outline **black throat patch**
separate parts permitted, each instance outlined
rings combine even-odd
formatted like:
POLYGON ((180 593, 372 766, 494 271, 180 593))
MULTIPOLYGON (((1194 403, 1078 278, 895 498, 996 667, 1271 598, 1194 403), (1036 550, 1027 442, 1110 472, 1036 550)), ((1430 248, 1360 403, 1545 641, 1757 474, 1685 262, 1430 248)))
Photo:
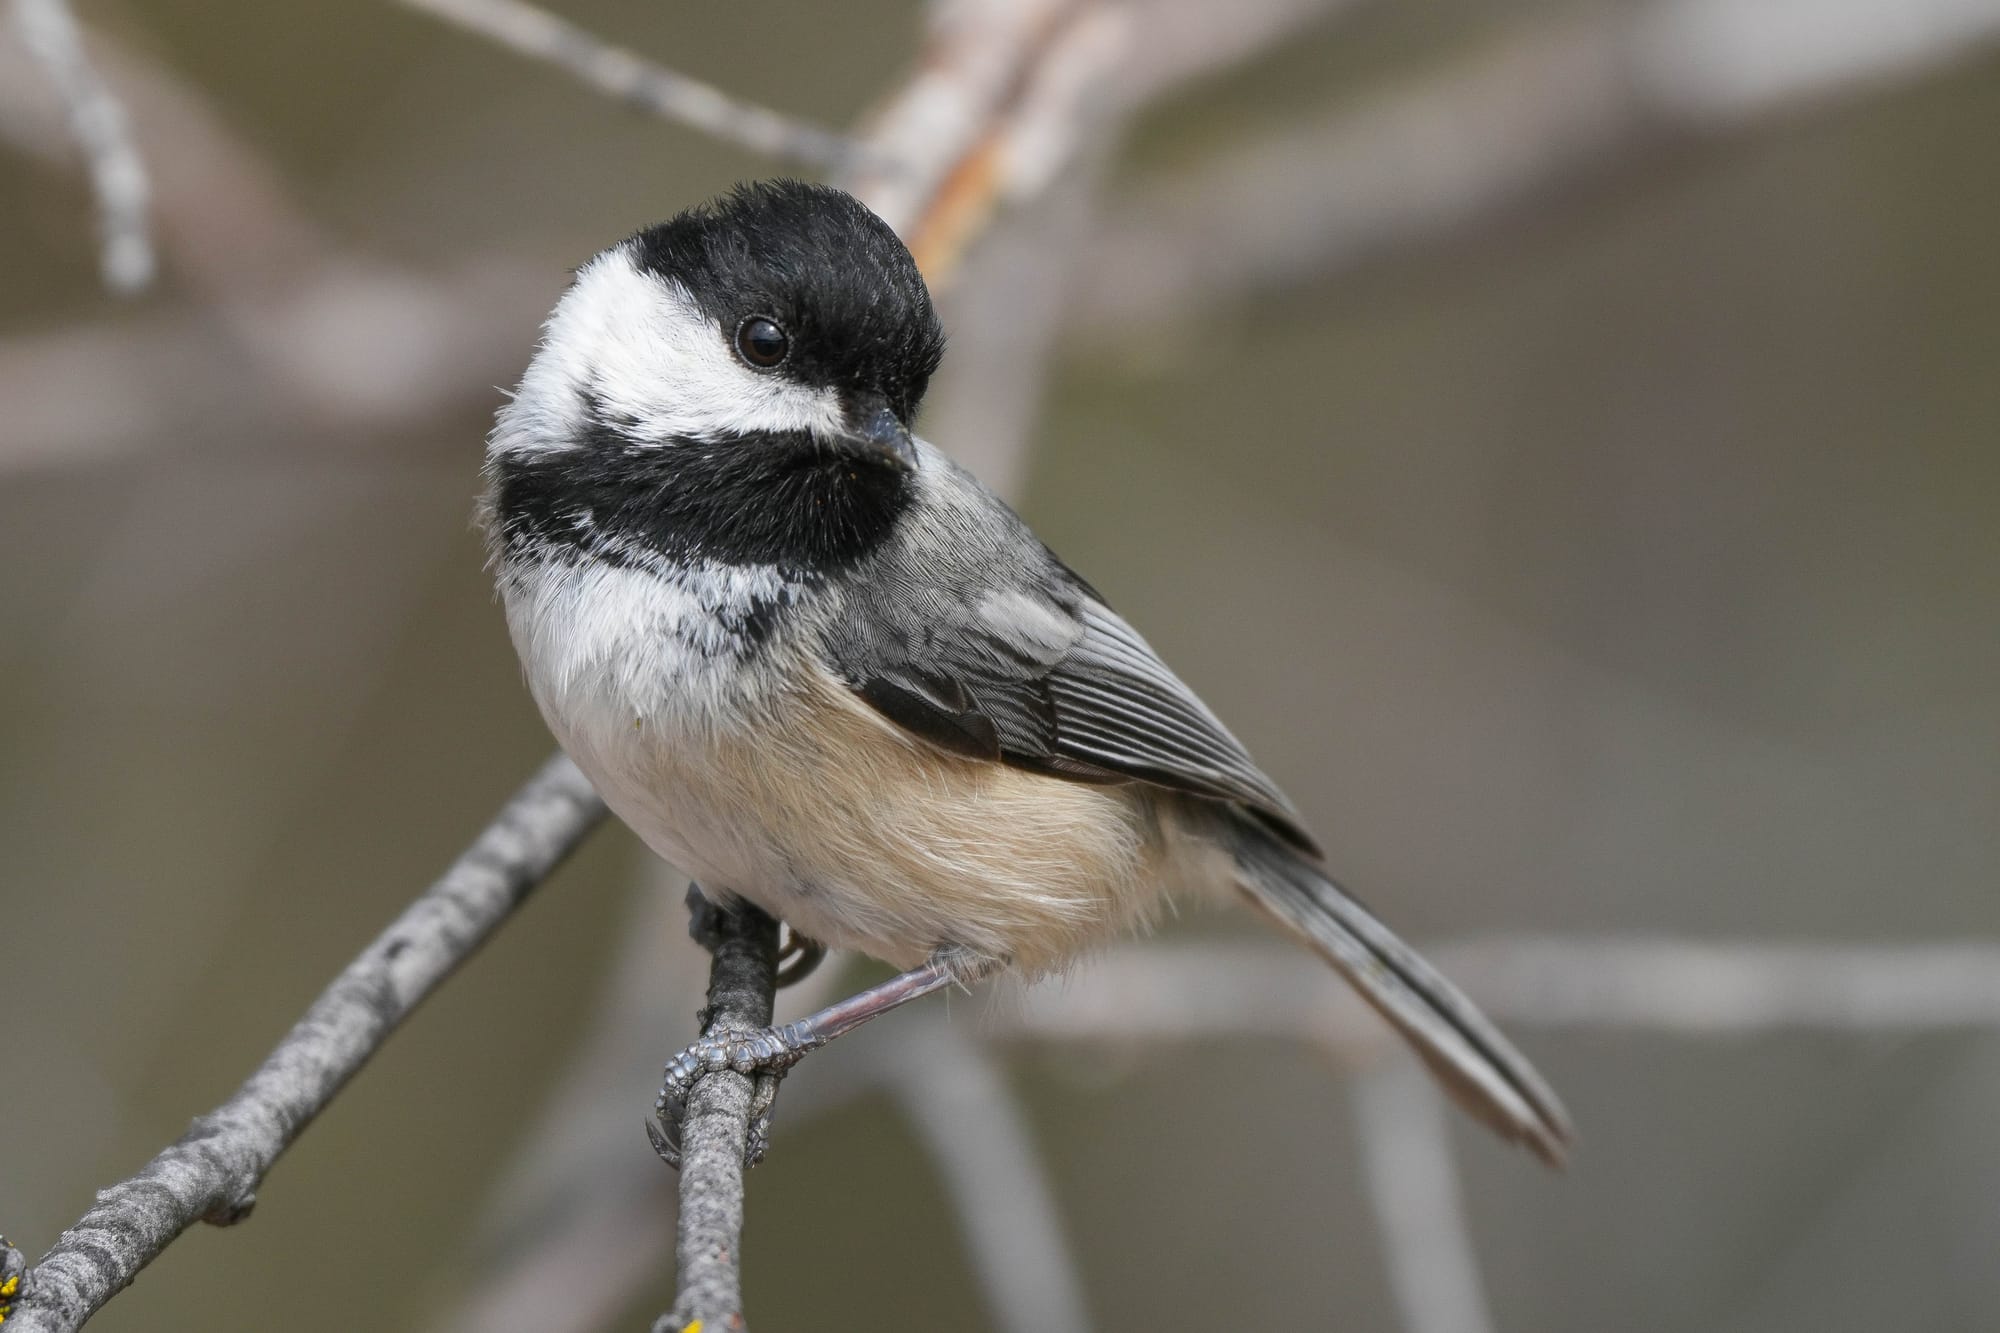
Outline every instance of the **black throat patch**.
POLYGON ((912 499, 913 479, 902 467, 819 441, 808 434, 755 434, 715 442, 677 441, 635 446, 602 425, 580 447, 499 458, 494 465, 494 520, 500 542, 507 554, 594 558, 626 566, 653 556, 676 562, 712 560, 735 566, 774 565, 790 577, 809 580, 849 568, 885 541, 912 499))

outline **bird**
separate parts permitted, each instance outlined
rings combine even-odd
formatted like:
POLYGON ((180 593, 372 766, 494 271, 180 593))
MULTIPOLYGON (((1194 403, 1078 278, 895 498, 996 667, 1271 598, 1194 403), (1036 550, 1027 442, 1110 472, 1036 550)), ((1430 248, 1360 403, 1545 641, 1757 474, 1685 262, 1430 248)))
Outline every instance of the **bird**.
POLYGON ((1325 958, 1413 1047, 1461 1106, 1506 1138, 1559 1165, 1573 1136, 1569 1117, 1550 1085, 1466 997, 1334 880, 1300 813, 1215 715, 1094 587, 1047 548, 1007 504, 912 429, 946 344, 924 277, 897 233, 856 197, 828 185, 775 179, 745 184, 611 245, 575 271, 487 442, 481 515, 497 590, 529 690, 555 737, 618 817, 717 906, 747 900, 819 946, 858 951, 902 970, 896 978, 785 1027, 706 1035, 669 1063, 658 1110, 671 1123, 697 1076, 717 1068, 773 1079, 808 1050, 918 995, 1003 974, 1032 979, 1054 973, 1183 899, 1242 897, 1325 958))

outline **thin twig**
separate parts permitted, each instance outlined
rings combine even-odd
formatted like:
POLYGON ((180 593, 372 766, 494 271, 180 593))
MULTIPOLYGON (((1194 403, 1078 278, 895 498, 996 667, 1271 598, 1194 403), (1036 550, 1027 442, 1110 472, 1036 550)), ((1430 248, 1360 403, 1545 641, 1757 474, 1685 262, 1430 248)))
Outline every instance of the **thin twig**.
POLYGON ((560 757, 550 761, 515 795, 456 862, 341 973, 238 1091, 133 1176, 99 1192, 95 1203, 26 1275, 7 1333, 72 1333, 196 1220, 227 1226, 248 1215, 262 1179, 276 1160, 429 992, 472 954, 604 815, 603 805, 571 762, 560 757))
POLYGON ((1362 1144, 1364 1177, 1385 1251, 1389 1280, 1405 1333, 1492 1333, 1493 1329, 1451 1151, 1446 1107, 1435 1083, 1410 1053, 1396 1052, 1362 1072, 1352 1085, 1352 1101, 1362 1144))
MULTIPOLYGON (((744 1176, 756 1088, 751 1078, 726 1069, 700 1075, 690 1089, 680 1131, 681 1202, 677 1236, 678 1290, 673 1312, 654 1322, 654 1333, 677 1333, 696 1325, 706 1329, 731 1330, 743 1328, 740 1252, 744 1218, 744 1176)), ((778 924, 750 903, 718 908, 691 886, 688 895, 691 936, 713 956, 703 1027, 705 1036, 761 1028, 771 1023, 776 988, 778 924)))
POLYGON ((603 40, 563 18, 523 0, 399 0, 406 6, 477 33, 526 57, 560 67, 596 91, 751 150, 818 170, 842 170, 854 165, 863 149, 845 136, 740 98, 603 40))
POLYGON ((22 40, 62 99, 71 133, 85 158, 98 209, 101 238, 100 265, 104 282, 114 292, 131 295, 149 286, 157 264, 148 228, 148 176, 142 159, 132 140, 126 110, 93 67, 85 51, 80 28, 66 0, 13 0, 13 15, 22 40))

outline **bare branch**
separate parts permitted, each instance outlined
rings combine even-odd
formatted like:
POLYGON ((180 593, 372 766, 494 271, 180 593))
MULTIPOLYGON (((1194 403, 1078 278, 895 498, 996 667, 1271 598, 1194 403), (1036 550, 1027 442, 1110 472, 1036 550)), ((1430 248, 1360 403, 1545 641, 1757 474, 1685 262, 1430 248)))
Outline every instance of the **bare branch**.
POLYGON ((83 153, 97 203, 101 236, 100 267, 106 287, 122 295, 142 291, 153 279, 157 265, 148 229, 148 175, 132 138, 125 109, 96 71, 84 50, 81 32, 66 0, 13 0, 13 16, 23 42, 63 101, 72 137, 83 153))
POLYGON ((549 11, 521 0, 400 0, 404 5, 479 34, 524 56, 562 68, 599 93, 760 153, 820 170, 842 170, 854 165, 861 148, 837 133, 741 99, 605 41, 549 11))
POLYGON ((565 757, 548 762, 509 802, 452 867, 341 973, 238 1091, 133 1176, 98 1193, 96 1202, 25 1276, 19 1301, 8 1319, 9 1333, 71 1333, 197 1220, 226 1226, 248 1215, 267 1170, 410 1012, 508 917, 606 812, 587 782, 565 757))
MULTIPOLYGON (((654 1323, 654 1333, 677 1333, 691 1326, 735 1329, 743 1326, 740 1256, 744 1214, 744 1172, 748 1156, 756 1090, 752 1079, 727 1069, 704 1073, 690 1088, 680 1131, 680 1207, 677 1244, 678 1292, 672 1312, 654 1323)), ((776 988, 778 923, 751 904, 740 902, 727 909, 712 904, 693 886, 688 892, 692 937, 713 955, 703 1032, 710 1036, 763 1028, 771 1023, 776 988)))
POLYGON ((1352 1100, 1361 1139, 1366 1184, 1384 1246, 1390 1282, 1406 1333, 1492 1333, 1493 1329, 1452 1157, 1446 1109, 1434 1082, 1409 1053, 1396 1052, 1366 1069, 1353 1084, 1352 1100))
MULTIPOLYGON (((588 1033, 570 1048, 550 1084, 553 1092, 525 1130, 468 1246, 476 1267, 462 1303, 435 1320, 436 1333, 596 1333, 658 1276, 659 1258, 674 1245, 676 1179, 666 1172, 635 1170, 633 1112, 649 1070, 656 1073, 661 1034, 676 1031, 701 1002, 707 958, 687 936, 682 894, 687 878, 658 862, 636 879, 617 957, 602 977, 602 992, 588 1033)), ((813 1011, 834 999, 841 968, 826 967, 783 993, 786 1008, 813 1011)), ((786 1089, 786 1125, 816 1114, 840 1080, 817 1077, 786 1089)))

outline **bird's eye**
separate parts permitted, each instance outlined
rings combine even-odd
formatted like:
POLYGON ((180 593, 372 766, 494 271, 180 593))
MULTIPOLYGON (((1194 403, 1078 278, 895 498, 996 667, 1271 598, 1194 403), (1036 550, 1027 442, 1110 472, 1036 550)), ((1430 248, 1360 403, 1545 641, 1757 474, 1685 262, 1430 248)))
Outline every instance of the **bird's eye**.
POLYGON ((736 332, 735 345, 739 355, 751 366, 762 369, 774 368, 785 360, 789 350, 789 337, 782 327, 768 317, 754 316, 743 321, 736 332))

